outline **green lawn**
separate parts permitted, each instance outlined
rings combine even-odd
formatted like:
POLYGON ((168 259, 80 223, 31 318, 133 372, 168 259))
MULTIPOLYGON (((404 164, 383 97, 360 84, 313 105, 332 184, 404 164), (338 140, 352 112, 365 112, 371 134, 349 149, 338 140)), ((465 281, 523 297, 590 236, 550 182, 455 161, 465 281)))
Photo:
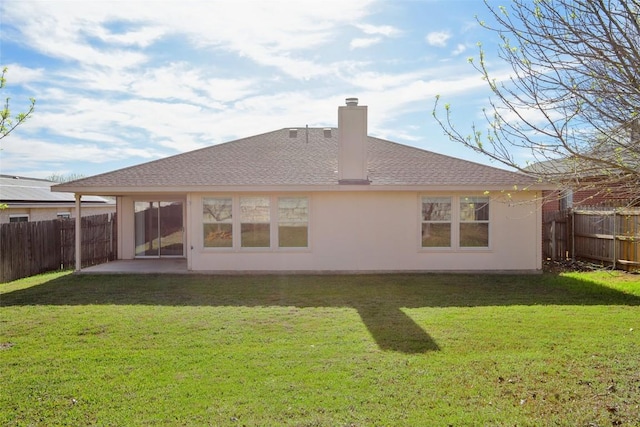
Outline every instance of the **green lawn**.
POLYGON ((339 426, 486 425, 525 426, 554 425, 583 426, 640 425, 640 276, 602 272, 531 276, 483 275, 232 276, 90 275, 50 274, 0 285, 0 425, 90 425, 339 426))

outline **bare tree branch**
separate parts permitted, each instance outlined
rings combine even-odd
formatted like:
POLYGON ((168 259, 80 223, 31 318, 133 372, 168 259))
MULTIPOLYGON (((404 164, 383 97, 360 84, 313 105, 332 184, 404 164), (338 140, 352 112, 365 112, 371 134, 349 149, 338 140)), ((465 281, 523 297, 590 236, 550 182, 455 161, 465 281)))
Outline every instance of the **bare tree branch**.
POLYGON ((494 27, 479 21, 486 29, 497 33, 501 40, 498 56, 511 67, 511 78, 498 82, 489 70, 484 49, 481 45, 478 58, 470 61, 492 90, 493 96, 484 112, 486 127, 473 124, 470 131, 463 132, 456 128, 453 108, 436 98, 433 115, 449 138, 511 168, 536 176, 541 180, 576 189, 594 189, 640 202, 640 0, 512 0, 510 7, 491 7, 484 1, 496 23, 494 27), (516 160, 524 151, 531 160, 524 165, 516 160))

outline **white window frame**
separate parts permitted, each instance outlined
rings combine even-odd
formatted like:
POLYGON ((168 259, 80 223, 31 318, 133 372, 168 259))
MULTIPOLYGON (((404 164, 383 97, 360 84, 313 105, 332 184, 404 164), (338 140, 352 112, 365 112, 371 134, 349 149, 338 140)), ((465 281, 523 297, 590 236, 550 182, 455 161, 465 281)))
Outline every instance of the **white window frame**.
POLYGON ((422 193, 418 195, 418 210, 417 243, 419 252, 487 252, 492 251, 492 234, 494 219, 494 209, 492 201, 490 197, 483 194, 465 193, 450 194, 434 193, 422 193), (425 223, 422 216, 422 202, 423 198, 451 198, 451 245, 446 247, 442 246, 436 247, 422 246, 422 224, 425 223), (480 197, 487 198, 489 207, 489 219, 486 221, 461 221, 460 203, 466 197, 480 197), (488 223, 488 242, 487 246, 481 246, 477 247, 460 245, 460 223, 488 223))
POLYGON ((458 197, 458 237, 457 242, 459 249, 466 250, 489 249, 491 244, 491 214, 492 210, 490 197, 483 195, 470 195, 466 194, 458 197), (487 246, 461 246, 461 238, 460 229, 463 224, 487 224, 487 246), (476 219, 472 220, 462 220, 461 215, 461 208, 460 206, 465 198, 471 198, 486 199, 489 211, 488 219, 484 220, 480 220, 476 219))
POLYGON ((238 215, 234 215, 232 210, 232 220, 238 220, 238 232, 239 234, 237 243, 242 250, 255 250, 260 251, 269 250, 273 247, 274 241, 273 231, 274 215, 273 197, 268 195, 240 195, 237 199, 238 215), (269 245, 265 246, 244 246, 242 240, 242 226, 245 224, 255 224, 253 225, 265 224, 269 224, 269 245), (242 201, 249 199, 266 199, 268 206, 268 221, 262 221, 254 222, 246 220, 243 216, 242 201))
POLYGON ((309 252, 311 249, 311 219, 312 203, 310 195, 297 193, 289 194, 262 194, 258 193, 236 194, 213 193, 202 195, 200 206, 200 228, 201 238, 200 249, 205 252, 309 252), (240 207, 240 198, 252 198, 253 197, 269 198, 270 212, 270 246, 266 247, 242 247, 241 232, 242 217, 240 207), (307 207, 308 211, 307 220, 307 246, 303 247, 279 247, 279 200, 282 198, 303 198, 307 199, 307 207), (210 247, 204 245, 204 220, 202 213, 204 210, 204 200, 212 198, 230 198, 232 202, 232 216, 231 220, 232 228, 232 246, 228 247, 210 247))
POLYGON ((29 214, 10 214, 9 217, 9 222, 12 223, 25 222, 29 222, 30 218, 29 214), (11 220, 15 218, 15 219, 20 218, 26 218, 26 221, 13 221, 11 220))
POLYGON ((454 222, 453 212, 455 200, 452 196, 446 195, 437 196, 425 195, 421 195, 419 200, 420 210, 420 247, 424 249, 435 250, 451 249, 452 247, 454 222), (423 233, 424 233, 423 226, 426 224, 430 224, 434 225, 441 224, 448 224, 450 228, 449 245, 445 246, 424 246, 423 243, 424 238, 423 233), (425 199, 447 199, 450 206, 449 214, 450 218, 446 220, 425 220, 423 216, 423 203, 425 199))
POLYGON ((69 212, 57 212, 56 215, 57 219, 70 219, 71 217, 71 213, 69 212))
POLYGON ((308 196, 285 195, 281 195, 275 198, 276 203, 275 210, 275 229, 276 240, 275 244, 279 250, 301 250, 309 248, 309 241, 310 237, 309 233, 310 223, 310 200, 308 196), (285 223, 294 224, 306 224, 307 238, 307 246, 281 246, 280 237, 280 225, 285 223), (306 204, 307 214, 306 221, 286 220, 280 218, 280 201, 284 199, 306 199, 306 204))
POLYGON ((214 195, 210 196, 206 196, 202 197, 201 202, 201 210, 200 208, 201 215, 200 220, 201 224, 202 236, 202 244, 203 248, 208 249, 221 249, 228 250, 233 249, 236 241, 235 231, 237 227, 234 225, 235 221, 234 215, 235 217, 236 208, 234 205, 234 200, 232 196, 226 195, 214 195), (231 216, 230 220, 226 218, 223 220, 214 222, 204 221, 204 207, 205 199, 231 199, 231 216), (205 224, 221 224, 219 225, 230 224, 231 226, 231 246, 205 246, 204 228, 205 224))

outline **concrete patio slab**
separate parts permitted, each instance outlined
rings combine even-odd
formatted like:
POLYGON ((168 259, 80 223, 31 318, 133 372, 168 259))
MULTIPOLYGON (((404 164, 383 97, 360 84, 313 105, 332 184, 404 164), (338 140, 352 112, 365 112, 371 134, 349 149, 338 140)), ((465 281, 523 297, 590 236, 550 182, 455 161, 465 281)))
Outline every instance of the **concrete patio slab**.
POLYGON ((124 260, 118 260, 106 263, 84 268, 76 274, 152 274, 156 273, 169 274, 185 274, 189 273, 186 259, 176 258, 164 258, 160 259, 146 259, 124 260))

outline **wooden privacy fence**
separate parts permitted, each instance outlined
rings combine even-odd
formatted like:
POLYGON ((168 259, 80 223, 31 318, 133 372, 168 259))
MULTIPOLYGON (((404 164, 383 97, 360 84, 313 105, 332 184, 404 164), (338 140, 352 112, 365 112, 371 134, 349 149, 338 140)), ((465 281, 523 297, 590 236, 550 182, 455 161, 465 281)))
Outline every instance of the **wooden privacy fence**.
POLYGON ((568 259, 572 258, 571 251, 571 246, 570 242, 571 238, 570 232, 571 228, 571 216, 569 211, 559 211, 557 212, 545 212, 543 218, 543 255, 545 259, 550 259, 555 261, 568 259))
POLYGON ((640 270, 640 209, 604 208, 575 210, 547 213, 544 218, 543 237, 543 254, 547 259, 555 260, 576 259, 594 261, 625 270, 640 270))
MULTIPOLYGON (((8 223, 0 225, 0 282, 5 282, 45 272, 71 268, 75 267, 75 219, 58 219, 49 221, 8 223)), ((116 224, 115 214, 104 214, 81 218, 82 233, 82 268, 113 260, 117 257, 116 224)))

